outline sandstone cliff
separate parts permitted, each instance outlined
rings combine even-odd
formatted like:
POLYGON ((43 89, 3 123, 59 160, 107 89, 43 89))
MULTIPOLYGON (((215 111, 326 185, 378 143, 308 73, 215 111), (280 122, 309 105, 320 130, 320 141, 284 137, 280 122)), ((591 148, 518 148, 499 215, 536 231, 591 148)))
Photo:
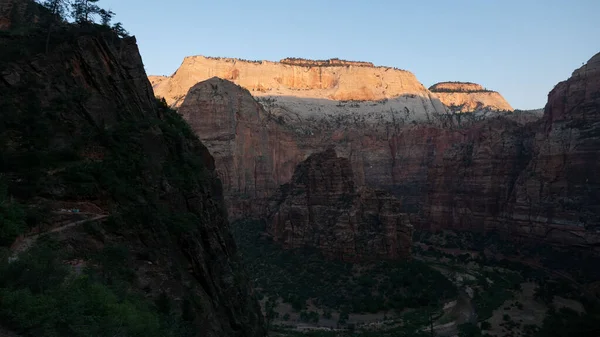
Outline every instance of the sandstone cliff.
MULTIPOLYGON (((558 85, 551 93, 542 120, 536 111, 498 112, 490 114, 432 114, 430 120, 414 123, 403 111, 391 111, 386 114, 370 113, 345 102, 346 113, 338 115, 324 115, 319 118, 291 113, 276 101, 257 98, 263 108, 253 104, 248 92, 238 89, 232 98, 191 90, 179 110, 198 131, 205 122, 217 134, 226 124, 231 149, 222 148, 214 154, 217 162, 223 157, 230 157, 229 161, 238 163, 236 170, 229 170, 227 180, 244 182, 253 204, 260 208, 265 196, 274 192, 274 186, 290 179, 293 166, 309 155, 334 145, 339 155, 350 159, 355 183, 387 190, 400 198, 415 227, 437 229, 444 228, 482 231, 497 229, 512 235, 525 236, 557 243, 593 246, 595 236, 592 224, 598 213, 593 203, 597 195, 597 180, 593 155, 600 147, 596 135, 598 109, 597 96, 596 56, 587 65, 574 73, 572 78, 558 85), (248 101, 250 109, 243 108, 237 101, 248 101), (239 150, 248 141, 253 150, 239 150), (244 125, 245 132, 234 131, 238 125, 244 125), (227 115, 227 122, 215 122, 227 115)), ((236 211, 235 215, 258 213, 241 202, 230 202, 228 206, 236 211)), ((226 194, 234 197, 240 189, 226 189, 226 194)), ((466 86, 464 90, 479 90, 480 86, 466 86)), ((209 85, 201 82, 198 87, 209 85)))
POLYGON ((442 82, 434 85, 429 88, 452 112, 471 112, 480 110, 503 111, 514 111, 510 105, 498 92, 485 89, 485 88, 478 84, 466 82, 442 82))
POLYGON ((75 217, 64 212, 65 205, 87 205, 85 213, 96 213, 84 226, 74 222, 51 235, 52 255, 40 254, 34 246, 11 265, 41 260, 46 269, 33 277, 37 283, 31 289, 18 277, 19 267, 5 267, 5 254, 0 265, 1 310, 0 323, 30 335, 82 336, 93 330, 95 335, 122 335, 135 330, 137 335, 264 336, 260 310, 236 253, 236 248, 229 231, 220 182, 216 175, 212 156, 177 114, 155 100, 134 38, 121 39, 106 27, 87 25, 57 27, 47 53, 44 49, 47 28, 31 28, 21 34, 0 34, 2 49, 0 60, 0 185, 7 186, 8 202, 0 195, 2 210, 8 207, 44 213, 32 219, 21 220, 22 211, 16 211, 1 224, 0 236, 3 241, 24 232, 58 229, 58 218, 75 217), (73 264, 74 278, 59 273, 73 264), (12 293, 27 297, 22 303, 11 301, 12 293), (41 292, 37 289, 48 281, 50 289, 41 292), (84 265, 94 270, 81 275, 84 265), (121 254, 108 255, 116 246, 121 254), (185 334, 181 331, 188 323, 192 326, 185 334), (30 317, 33 321, 23 322, 22 317, 30 317), (44 315, 38 315, 43 303, 44 315), (67 255, 71 263, 62 262, 67 255), (110 261, 98 260, 99 255, 110 261))
POLYGON ((395 259, 409 257, 412 244, 412 227, 406 214, 402 213, 401 203, 389 193, 364 187, 359 189, 355 187, 350 162, 345 158, 337 157, 335 150, 329 149, 324 152, 313 154, 297 166, 291 182, 282 186, 271 200, 267 213, 267 231, 273 236, 274 240, 289 248, 316 247, 328 256, 348 260, 395 259))
POLYGON ((279 120, 272 118, 251 95, 248 91, 231 82, 216 77, 200 83, 191 88, 188 95, 178 111, 207 146, 215 159, 217 171, 223 183, 232 219, 241 217, 245 214, 261 214, 265 200, 282 184, 289 181, 296 165, 305 158, 306 151, 301 150, 293 132, 283 126, 279 120))
POLYGON ((556 85, 548 96, 548 102, 545 108, 542 124, 535 135, 532 160, 521 174, 515 186, 514 198, 507 212, 508 222, 516 225, 521 233, 537 237, 552 242, 569 245, 573 244, 596 249, 600 241, 599 225, 600 221, 600 164, 597 157, 600 147, 600 53, 594 56, 582 67, 574 71, 569 79, 556 85))
POLYGON ((447 112, 445 106, 420 83, 412 73, 402 70, 384 67, 374 67, 367 64, 344 61, 318 61, 285 59, 281 62, 259 61, 246 61, 229 58, 212 58, 199 56, 185 58, 178 70, 167 79, 155 80, 154 91, 157 96, 164 97, 170 105, 177 107, 181 105, 190 88, 199 82, 215 77, 229 80, 247 89, 255 96, 279 102, 281 107, 289 113, 304 117, 313 116, 318 117, 329 114, 337 115, 349 109, 339 101, 357 101, 352 103, 364 113, 387 113, 391 110, 402 111, 406 109, 411 113, 413 119, 424 119, 427 114, 447 112))

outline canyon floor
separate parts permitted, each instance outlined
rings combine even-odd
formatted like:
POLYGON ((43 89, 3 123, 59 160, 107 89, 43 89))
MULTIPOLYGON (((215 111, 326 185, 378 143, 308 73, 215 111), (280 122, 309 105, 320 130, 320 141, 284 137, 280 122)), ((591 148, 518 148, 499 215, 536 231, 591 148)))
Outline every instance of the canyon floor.
MULTIPOLYGON (((283 250, 263 232, 263 223, 252 221, 239 221, 231 225, 233 233, 254 285, 272 334, 283 336, 534 336, 545 336, 549 330, 574 329, 570 324, 557 325, 557 317, 568 317, 582 326, 597 315, 597 306, 584 298, 597 276, 573 261, 573 256, 558 250, 520 243, 518 250, 516 245, 492 234, 484 235, 446 231, 437 233, 416 232, 413 250, 414 258, 410 261, 380 261, 372 263, 346 263, 325 259, 316 251, 303 249, 283 250), (555 263, 551 268, 547 265, 551 260, 555 263)), ((581 264, 590 263, 587 259, 576 257, 581 264)))

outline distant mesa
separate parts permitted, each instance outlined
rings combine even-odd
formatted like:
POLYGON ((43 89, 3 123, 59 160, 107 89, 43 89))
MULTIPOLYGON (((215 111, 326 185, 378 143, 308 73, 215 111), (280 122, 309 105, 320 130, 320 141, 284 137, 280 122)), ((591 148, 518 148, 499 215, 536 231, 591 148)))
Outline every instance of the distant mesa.
POLYGON ((299 58, 285 58, 279 62, 265 61, 251 61, 232 58, 190 56, 185 58, 175 73, 168 77, 150 76, 156 96, 165 98, 168 104, 177 109, 181 105, 190 88, 200 82, 216 77, 231 81, 250 91, 254 97, 276 97, 294 101, 285 108, 301 115, 306 115, 315 110, 337 112, 336 101, 380 101, 404 98, 379 110, 389 112, 391 107, 397 111, 404 111, 405 107, 415 114, 424 116, 428 113, 447 111, 438 99, 431 97, 430 91, 418 81, 415 75, 405 70, 387 67, 375 66, 371 62, 349 61, 335 58, 327 60, 311 60, 299 58), (332 101, 334 106, 330 107, 332 101))
POLYGON ((435 93, 442 92, 495 92, 486 89, 482 86, 478 84, 470 82, 440 82, 433 85, 429 88, 430 91, 435 93))
POLYGON ((453 112, 471 112, 484 110, 493 111, 512 111, 514 110, 501 94, 493 90, 489 90, 478 84, 470 82, 439 82, 428 88, 433 93, 453 112))

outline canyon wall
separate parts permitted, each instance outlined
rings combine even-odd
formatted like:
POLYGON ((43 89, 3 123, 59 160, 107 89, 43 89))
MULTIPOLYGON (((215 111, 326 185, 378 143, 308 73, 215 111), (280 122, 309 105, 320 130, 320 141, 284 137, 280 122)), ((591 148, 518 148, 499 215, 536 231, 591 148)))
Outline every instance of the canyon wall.
MULTIPOLYGON (((594 205, 598 191, 593 154, 600 148, 596 134, 598 113, 597 56, 585 66, 574 73, 572 78, 560 84, 551 92, 543 117, 536 113, 524 111, 510 112, 449 114, 445 112, 427 114, 425 119, 411 120, 411 109, 374 112, 352 102, 340 102, 342 112, 307 115, 291 112, 287 101, 258 97, 253 100, 249 92, 238 87, 227 94, 214 95, 206 82, 197 84, 194 88, 205 87, 204 91, 191 89, 178 111, 191 122, 195 131, 202 135, 204 127, 223 132, 225 126, 230 149, 208 146, 217 161, 237 162, 224 180, 226 186, 244 185, 248 202, 228 202, 235 216, 253 215, 266 205, 265 197, 275 192, 275 187, 292 179, 293 167, 311 154, 334 146, 339 156, 350 159, 354 183, 387 190, 398 197, 416 228, 483 231, 497 229, 510 234, 571 245, 594 246, 596 238, 593 225, 599 211, 594 205)), ((227 194, 234 197, 241 189, 227 189, 227 194)), ((459 90, 480 90, 481 86, 473 85, 459 90)))
POLYGON ((385 259, 400 259, 409 258, 412 244, 412 226, 407 215, 403 213, 401 202, 387 192, 364 187, 357 189, 353 180, 353 173, 348 159, 338 157, 334 149, 330 148, 326 151, 313 154, 298 165, 290 182, 281 186, 270 200, 267 212, 267 231, 275 240, 287 248, 316 247, 326 255, 344 260, 357 261, 385 259))

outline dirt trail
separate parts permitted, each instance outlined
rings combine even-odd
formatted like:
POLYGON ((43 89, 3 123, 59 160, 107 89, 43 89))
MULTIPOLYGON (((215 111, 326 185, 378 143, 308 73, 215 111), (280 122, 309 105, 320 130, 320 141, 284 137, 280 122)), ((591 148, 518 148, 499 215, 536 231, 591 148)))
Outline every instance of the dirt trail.
MULTIPOLYGON (((11 248, 12 255, 13 256, 9 257, 9 262, 16 260, 18 255, 28 250, 35 242, 39 236, 46 234, 60 232, 73 227, 86 223, 101 220, 109 217, 109 214, 78 213, 72 213, 79 215, 93 215, 91 218, 70 222, 61 226, 36 234, 24 237, 13 244, 11 248)), ((55 213, 67 213, 65 212, 52 212, 55 213)))

